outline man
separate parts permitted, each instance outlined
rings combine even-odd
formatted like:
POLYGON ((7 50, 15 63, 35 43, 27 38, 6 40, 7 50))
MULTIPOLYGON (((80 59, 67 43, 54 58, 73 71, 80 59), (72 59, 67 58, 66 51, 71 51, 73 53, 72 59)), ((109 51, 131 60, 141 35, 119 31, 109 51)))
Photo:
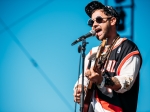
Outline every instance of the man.
MULTIPOLYGON (((86 14, 91 18, 88 22, 88 23, 96 33, 95 32, 95 36, 98 38, 97 39, 102 41, 106 39, 107 41, 104 47, 105 47, 100 57, 98 64, 101 67, 97 67, 97 70, 94 68, 96 64, 95 59, 96 59, 97 51, 100 47, 95 47, 89 52, 85 58, 85 67, 84 82, 85 92, 86 92, 88 85, 89 82, 93 82, 94 88, 94 89, 91 101, 87 112, 136 112, 138 98, 139 84, 139 72, 142 62, 141 54, 140 53, 136 45, 131 41, 126 38, 122 38, 117 34, 117 30, 116 30, 119 23, 119 16, 117 12, 113 8, 109 6, 105 6, 101 3, 97 1, 91 1, 85 8, 86 14), (90 67, 89 69, 89 65, 91 65, 90 67)), ((80 103, 81 88, 82 81, 81 80, 81 75, 79 79, 76 83, 74 87, 74 101, 78 103, 80 103)))

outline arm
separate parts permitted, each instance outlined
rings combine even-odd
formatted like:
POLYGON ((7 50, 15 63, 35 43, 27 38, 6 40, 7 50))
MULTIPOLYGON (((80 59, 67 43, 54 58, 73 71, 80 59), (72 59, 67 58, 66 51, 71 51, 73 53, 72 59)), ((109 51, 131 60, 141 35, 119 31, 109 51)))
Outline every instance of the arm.
MULTIPOLYGON (((82 90, 82 74, 80 74, 79 78, 76 82, 74 86, 74 90, 73 88, 74 92, 73 94, 74 98, 74 101, 78 103, 80 103, 80 99, 82 90)), ((89 81, 87 78, 87 77, 84 76, 84 90, 86 91, 89 81)), ((88 65, 88 58, 89 54, 87 54, 87 56, 85 58, 85 65, 84 63, 85 66, 84 71, 87 69, 85 69, 88 65)))
MULTIPOLYGON (((81 88, 82 86, 82 73, 79 77, 79 78, 75 84, 74 87, 74 92, 73 97, 74 95, 74 101, 78 103, 80 103, 81 88)), ((97 51, 97 47, 94 48, 86 55, 85 60, 85 64, 84 68, 85 66, 84 70, 86 73, 87 69, 87 68, 89 60, 89 59, 93 58, 90 56, 94 56, 92 54, 93 50, 95 53, 97 51)), ((84 75, 84 88, 85 92, 89 83, 89 79, 84 75)))
POLYGON ((132 86, 133 85, 139 71, 141 62, 139 55, 134 55, 130 57, 124 64, 121 69, 119 76, 115 76, 110 79, 113 81, 114 85, 112 86, 106 86, 114 90, 119 93, 123 93, 129 90, 132 86))

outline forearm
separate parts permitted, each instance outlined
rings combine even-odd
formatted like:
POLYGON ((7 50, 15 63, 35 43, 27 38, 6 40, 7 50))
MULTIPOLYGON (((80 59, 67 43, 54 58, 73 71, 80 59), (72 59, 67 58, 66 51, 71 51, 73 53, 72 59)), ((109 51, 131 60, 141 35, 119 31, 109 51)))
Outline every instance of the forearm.
MULTIPOLYGON (((115 91, 118 91, 121 87, 121 85, 119 81, 116 77, 110 77, 109 81, 110 81, 111 84, 106 85, 108 84, 106 83, 105 82, 105 87, 107 87, 115 91)), ((107 79, 104 80, 107 81, 107 79)))
POLYGON ((140 59, 138 55, 134 55, 136 56, 133 56, 126 61, 121 70, 120 73, 113 77, 108 77, 106 73, 105 78, 105 87, 108 87, 115 91, 119 93, 123 93, 129 90, 132 86, 133 85, 138 73, 140 66, 140 59))
MULTIPOLYGON (((117 76, 115 76, 116 82, 119 82, 120 84, 120 89, 116 90, 118 89, 114 90, 119 93, 123 93, 129 90, 133 85, 135 81, 140 68, 141 61, 139 55, 135 55, 131 57, 125 62, 125 63, 121 69, 120 74, 117 74, 117 76)), ((117 86, 116 87, 117 89, 117 86)), ((119 89, 119 86, 118 87, 119 89)))

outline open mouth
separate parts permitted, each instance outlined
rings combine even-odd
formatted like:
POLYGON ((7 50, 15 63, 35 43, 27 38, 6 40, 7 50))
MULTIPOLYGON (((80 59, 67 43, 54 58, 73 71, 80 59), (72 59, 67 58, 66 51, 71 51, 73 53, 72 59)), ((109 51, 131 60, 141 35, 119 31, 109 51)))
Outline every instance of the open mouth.
POLYGON ((98 29, 97 28, 96 33, 98 33, 102 30, 100 29, 98 29))

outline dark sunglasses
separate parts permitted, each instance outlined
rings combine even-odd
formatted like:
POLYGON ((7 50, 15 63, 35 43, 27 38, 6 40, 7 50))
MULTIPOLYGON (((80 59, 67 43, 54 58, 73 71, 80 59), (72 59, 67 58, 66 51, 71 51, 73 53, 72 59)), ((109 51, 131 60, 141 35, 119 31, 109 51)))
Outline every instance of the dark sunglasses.
POLYGON ((113 17, 103 18, 101 16, 97 16, 94 21, 93 19, 92 21, 91 17, 88 21, 88 24, 91 28, 93 26, 95 20, 98 24, 99 23, 102 23, 103 21, 103 19, 109 19, 113 17))

